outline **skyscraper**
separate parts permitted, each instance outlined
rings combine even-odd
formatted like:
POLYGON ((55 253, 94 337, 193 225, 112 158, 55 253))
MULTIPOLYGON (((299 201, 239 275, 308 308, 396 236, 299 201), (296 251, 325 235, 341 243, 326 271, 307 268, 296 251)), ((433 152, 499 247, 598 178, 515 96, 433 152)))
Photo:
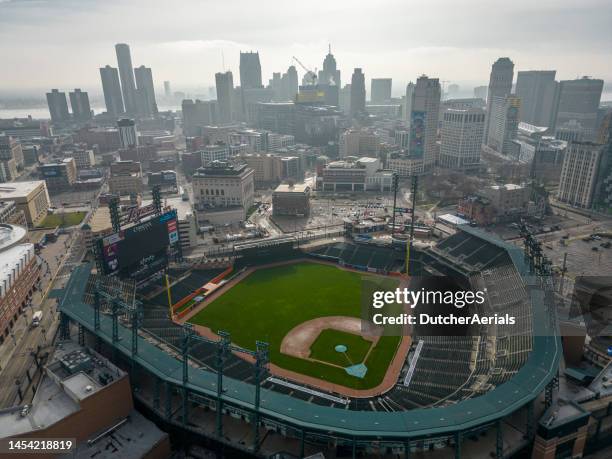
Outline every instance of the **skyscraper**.
POLYGON ((508 95, 506 96, 497 96, 491 97, 490 112, 486 114, 489 121, 489 136, 486 142, 486 145, 497 152, 507 156, 513 156, 517 153, 515 145, 512 141, 516 139, 518 134, 518 126, 521 101, 517 96, 508 95))
POLYGON ((75 120, 84 121, 91 119, 91 109, 87 91, 86 93, 77 88, 74 91, 69 93, 69 96, 72 109, 73 116, 75 120))
POLYGON ((137 91, 137 104, 139 113, 148 116, 154 115, 158 112, 156 103, 154 87, 151 68, 142 65, 134 69, 137 91))
POLYGON ((170 81, 165 81, 163 82, 164 86, 164 95, 166 99, 171 99, 172 97, 172 95, 170 81))
POLYGON ((129 45, 121 43, 115 45, 120 77, 125 110, 128 113, 134 114, 137 110, 136 95, 136 89, 129 45))
POLYGON ((50 93, 46 93, 47 102, 52 121, 56 123, 61 123, 69 120, 70 116, 67 103, 66 94, 63 92, 61 92, 57 89, 52 89, 50 93))
POLYGON ((117 125, 119 134, 121 148, 125 149, 139 145, 138 136, 134 119, 129 119, 125 118, 117 121, 117 125))
POLYGON ((371 81, 371 93, 370 100, 371 104, 386 104, 390 103, 391 98, 392 84, 392 78, 373 78, 371 81))
POLYGON ((365 102, 366 98, 365 81, 365 77, 361 68, 355 68, 351 80, 350 105, 350 112, 352 117, 359 113, 365 112, 365 102))
POLYGON ((410 120, 412 108, 412 101, 415 84, 411 82, 409 82, 406 87, 406 92, 402 102, 403 119, 409 122, 410 120))
POLYGON ((118 70, 108 65, 103 68, 100 68, 100 72, 106 108, 109 115, 116 116, 125 112, 122 96, 118 70))
POLYGON ((589 142, 569 142, 564 158, 561 174, 558 195, 558 199, 575 207, 590 208, 592 203, 593 195, 596 185, 596 179, 598 175, 598 169, 603 149, 602 145, 589 142))
POLYGON ((553 125, 556 114, 554 110, 557 85, 555 78, 556 70, 549 71, 520 71, 517 73, 516 94, 521 100, 521 109, 520 118, 522 122, 544 127, 549 127, 553 125))
POLYGON ((201 136, 201 131, 203 126, 212 125, 216 123, 216 107, 217 105, 215 101, 203 101, 196 99, 195 102, 190 99, 184 99, 182 103, 183 131, 185 136, 201 136))
POLYGON ((442 113, 440 154, 439 161, 440 167, 458 170, 463 170, 478 169, 480 162, 480 158, 484 128, 485 114, 484 109, 480 108, 472 108, 468 109, 448 109, 442 113))
POLYGON ((240 75, 240 85, 242 89, 262 88, 262 74, 259 56, 258 52, 240 52, 240 65, 239 69, 240 75))
POLYGON ((487 111, 485 125, 485 130, 483 139, 483 143, 487 144, 488 139, 491 127, 491 118, 493 98, 498 97, 504 97, 511 93, 512 85, 514 64, 508 57, 502 57, 495 62, 492 67, 488 89, 487 100, 487 111))
POLYGON ((559 93, 555 129, 560 130, 572 125, 579 130, 580 140, 594 140, 596 136, 597 122, 597 115, 603 87, 603 80, 584 77, 579 79, 562 81, 559 84, 559 93))
POLYGON ((298 91, 298 75, 295 66, 291 65, 288 69, 286 73, 283 74, 281 79, 282 91, 285 100, 294 100, 296 95, 298 91))
POLYGON ((337 69, 337 64, 335 59, 331 51, 331 45, 323 62, 323 69, 319 71, 318 76, 318 83, 321 85, 334 85, 341 89, 341 77, 340 70, 337 69))
POLYGON ((439 80, 423 75, 417 79, 412 96, 410 126, 410 136, 409 155, 415 159, 422 159, 422 172, 427 172, 434 168, 436 157, 436 141, 440 107, 441 91, 439 80))
POLYGON ((223 73, 220 72, 215 74, 217 97, 217 104, 218 108, 217 113, 217 120, 221 123, 228 123, 232 121, 232 98, 234 90, 233 81, 233 76, 231 70, 223 73))

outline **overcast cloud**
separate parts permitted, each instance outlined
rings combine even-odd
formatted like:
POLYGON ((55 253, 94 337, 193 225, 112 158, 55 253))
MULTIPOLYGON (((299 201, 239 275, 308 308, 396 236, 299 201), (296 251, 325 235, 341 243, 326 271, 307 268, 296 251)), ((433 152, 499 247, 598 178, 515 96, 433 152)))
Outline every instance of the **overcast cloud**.
POLYGON ((320 68, 329 42, 342 73, 343 84, 347 82, 354 67, 363 67, 367 77, 393 77, 396 94, 406 82, 424 73, 445 80, 472 85, 486 83, 492 62, 499 56, 508 56, 515 62, 515 70, 555 69, 559 80, 586 74, 612 81, 612 3, 608 0, 517 0, 512 2, 492 0, 382 0, 365 2, 354 0, 265 1, 139 0, 128 1, 58 0, 0 0, 0 85, 2 90, 80 87, 100 92, 99 67, 108 64, 116 66, 114 44, 122 41, 131 45, 133 64, 152 66, 156 86, 161 86, 163 80, 171 80, 174 89, 213 86, 215 72, 222 70, 222 51, 225 58, 225 68, 234 71, 234 82, 239 85, 238 70, 239 50, 259 50, 265 82, 276 71, 285 71, 294 55, 308 66, 320 68))

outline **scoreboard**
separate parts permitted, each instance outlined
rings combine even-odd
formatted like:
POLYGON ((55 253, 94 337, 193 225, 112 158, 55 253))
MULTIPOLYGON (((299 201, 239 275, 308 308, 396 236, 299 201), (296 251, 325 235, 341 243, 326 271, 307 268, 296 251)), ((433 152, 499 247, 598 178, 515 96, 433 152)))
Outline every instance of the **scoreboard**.
POLYGON ((179 242, 178 225, 176 210, 175 209, 100 239, 97 241, 101 265, 105 275, 117 274, 122 278, 134 279, 138 281, 144 279, 166 267, 168 262, 168 248, 179 242))

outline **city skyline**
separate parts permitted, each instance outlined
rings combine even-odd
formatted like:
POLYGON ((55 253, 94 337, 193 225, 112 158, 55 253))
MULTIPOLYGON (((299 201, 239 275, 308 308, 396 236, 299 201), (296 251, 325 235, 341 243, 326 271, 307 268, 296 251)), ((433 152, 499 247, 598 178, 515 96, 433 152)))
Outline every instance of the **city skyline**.
POLYGON ((612 7, 603 1, 538 3, 520 2, 512 7, 472 1, 460 7, 445 1, 420 6, 416 13, 403 3, 390 1, 373 6, 315 3, 298 12, 287 10, 280 2, 268 2, 264 5, 245 3, 217 6, 216 17, 234 17, 232 28, 222 21, 212 21, 208 5, 185 2, 186 7, 172 12, 172 20, 155 10, 154 3, 144 22, 141 5, 100 4, 62 0, 54 3, 0 0, 1 32, 0 54, 5 58, 4 90, 30 91, 52 87, 80 87, 93 93, 101 92, 98 69, 116 61, 112 44, 124 43, 130 44, 134 66, 144 63, 153 69, 158 87, 165 80, 171 81, 175 89, 214 86, 214 73, 230 70, 238 76, 240 51, 259 52, 264 83, 272 77, 272 73, 286 71, 295 55, 311 69, 321 69, 329 42, 341 73, 349 76, 356 66, 364 69, 367 88, 371 78, 393 77, 393 95, 401 94, 406 84, 424 74, 463 85, 462 92, 487 81, 491 63, 501 56, 508 56, 515 62, 516 70, 556 70, 558 79, 571 79, 585 75, 610 81, 612 72, 608 64, 609 34, 605 26, 612 12, 612 7), (480 24, 472 30, 456 27, 462 20, 480 24), (208 17, 206 30, 196 26, 200 13, 208 17), (256 28, 240 18, 255 17, 261 20, 256 28), (67 55, 79 56, 70 66, 61 65, 67 55), (371 38, 356 45, 354 38, 365 33, 371 38), (317 33, 306 33, 306 27, 314 27, 317 33), (14 38, 19 36, 20 46, 14 47, 14 38), (433 15, 436 19, 436 27, 430 27, 433 15), (36 55, 37 59, 23 59, 29 55, 36 55), (124 20, 116 24, 119 13, 124 20), (340 10, 344 18, 338 20, 340 10))

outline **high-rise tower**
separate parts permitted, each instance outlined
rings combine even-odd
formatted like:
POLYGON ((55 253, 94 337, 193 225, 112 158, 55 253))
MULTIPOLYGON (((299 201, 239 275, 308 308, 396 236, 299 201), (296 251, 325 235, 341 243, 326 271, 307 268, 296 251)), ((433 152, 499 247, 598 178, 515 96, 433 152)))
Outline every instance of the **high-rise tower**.
POLYGON ((218 122, 223 123, 228 123, 232 121, 232 99, 234 90, 233 81, 233 76, 231 70, 223 73, 220 72, 215 74, 217 98, 217 107, 218 105, 217 116, 218 122))
POLYGON ((337 69, 337 64, 335 58, 331 52, 331 45, 323 62, 323 69, 319 71, 318 76, 318 84, 323 85, 334 85, 341 89, 341 79, 340 70, 337 69))
POLYGON ((136 93, 136 88, 132 63, 129 45, 122 43, 115 45, 122 91, 125 109, 125 111, 132 114, 137 112, 136 93))
POLYGON ((118 70, 108 65, 104 66, 106 67, 100 68, 100 72, 106 108, 109 115, 116 116, 125 112, 122 96, 118 70))
POLYGON ((262 74, 259 56, 258 52, 240 52, 240 65, 239 69, 240 73, 240 85, 242 89, 262 88, 262 74))
POLYGON ((510 94, 512 89, 514 63, 507 57, 501 57, 493 64, 490 76, 487 97, 487 109, 484 134, 483 143, 487 144, 488 139, 491 128, 491 117, 493 100, 499 97, 503 98, 510 94))
POLYGON ((350 111, 352 116, 365 111, 366 90, 365 89, 365 77, 361 68, 355 68, 351 78, 350 101, 350 111))
POLYGON ((139 113, 148 116, 157 114, 157 106, 151 69, 142 65, 134 69, 137 90, 137 105, 139 113))

